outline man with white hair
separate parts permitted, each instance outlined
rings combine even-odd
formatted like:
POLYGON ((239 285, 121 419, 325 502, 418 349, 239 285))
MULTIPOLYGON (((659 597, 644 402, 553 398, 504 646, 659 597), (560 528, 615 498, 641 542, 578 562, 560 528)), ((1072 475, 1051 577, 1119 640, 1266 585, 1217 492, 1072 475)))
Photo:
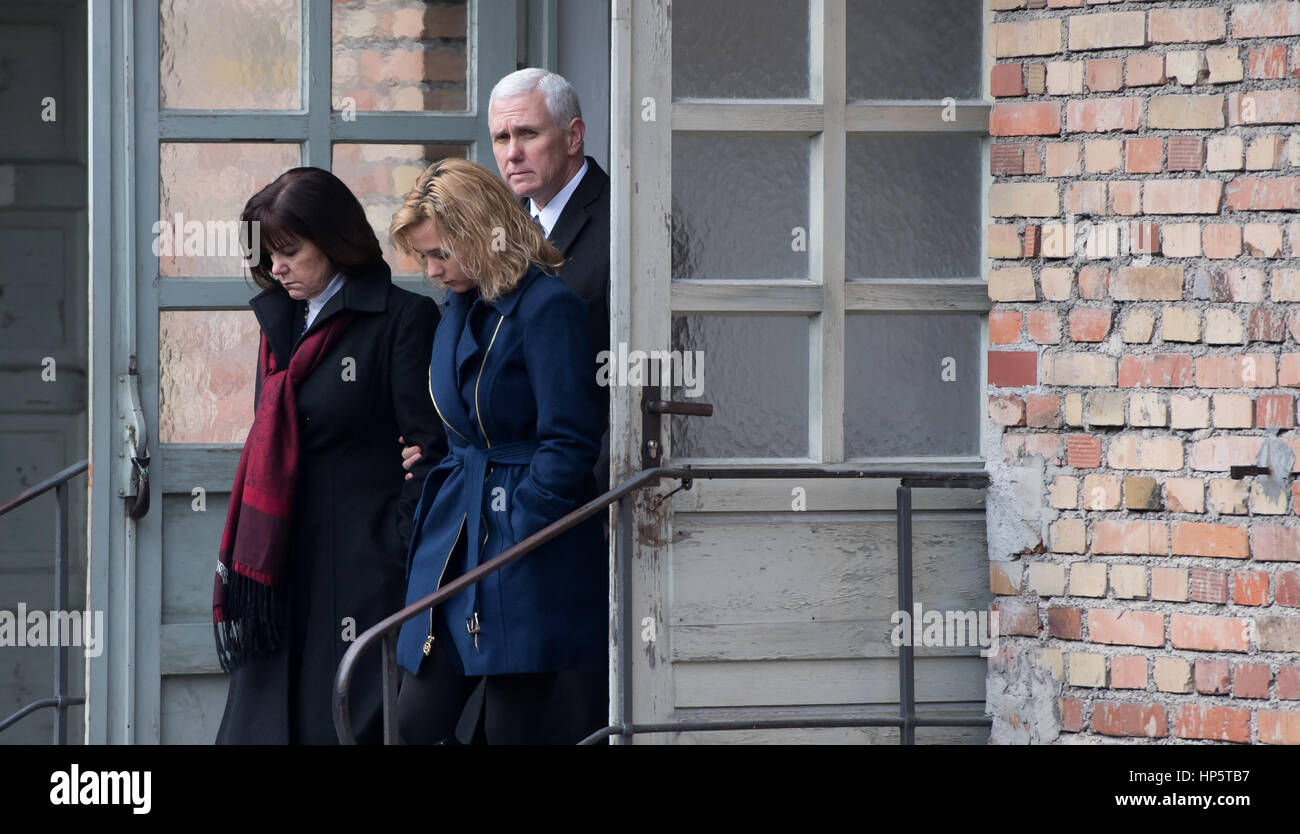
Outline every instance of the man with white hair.
MULTIPOLYGON (((566 259, 557 276, 588 304, 588 335, 593 354, 591 373, 596 373, 595 355, 609 347, 609 177, 592 157, 584 155, 585 128, 576 91, 564 77, 541 68, 527 68, 507 75, 494 86, 489 99, 488 119, 493 151, 500 175, 566 259)), ((602 455, 603 470, 597 476, 602 489, 608 488, 608 455, 602 455)))

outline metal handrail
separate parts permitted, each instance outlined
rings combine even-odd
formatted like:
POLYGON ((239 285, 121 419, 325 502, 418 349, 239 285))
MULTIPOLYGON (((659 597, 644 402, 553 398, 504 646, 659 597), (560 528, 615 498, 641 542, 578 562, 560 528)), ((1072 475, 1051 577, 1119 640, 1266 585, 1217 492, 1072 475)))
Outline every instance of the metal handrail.
MULTIPOLYGON (((51 490, 55 490, 56 506, 55 551, 55 603, 60 611, 66 610, 68 589, 67 518, 68 511, 67 481, 88 470, 89 462, 83 459, 40 482, 0 505, 0 517, 51 490)), ((84 696, 67 695, 67 660, 62 642, 55 639, 55 697, 38 700, 28 704, 0 722, 0 731, 7 729, 25 717, 45 708, 55 708, 54 743, 60 745, 67 744, 67 729, 66 712, 69 707, 86 703, 84 696)))
MULTIPOLYGON (((649 468, 594 499, 441 588, 384 619, 359 635, 346 650, 337 671, 332 705, 335 729, 341 744, 356 744, 349 711, 349 689, 360 656, 377 641, 382 641, 383 711, 384 744, 396 743, 395 709, 398 685, 396 638, 401 625, 438 605, 489 574, 496 571, 615 503, 619 505, 618 537, 615 548, 621 606, 630 599, 630 575, 625 562, 631 549, 632 505, 626 499, 631 493, 667 478, 678 480, 686 487, 693 480, 731 479, 844 478, 900 480, 897 490, 899 609, 912 611, 911 514, 911 488, 988 488, 989 474, 982 470, 868 469, 846 466, 771 468, 681 467, 649 468)), ((703 720, 634 725, 629 719, 630 654, 629 621, 620 615, 617 642, 620 671, 618 678, 618 723, 597 731, 578 743, 587 745, 611 736, 692 730, 719 730, 854 727, 899 727, 901 744, 914 744, 917 726, 991 726, 991 719, 918 716, 915 711, 913 648, 908 640, 900 648, 900 716, 892 717, 703 720)))

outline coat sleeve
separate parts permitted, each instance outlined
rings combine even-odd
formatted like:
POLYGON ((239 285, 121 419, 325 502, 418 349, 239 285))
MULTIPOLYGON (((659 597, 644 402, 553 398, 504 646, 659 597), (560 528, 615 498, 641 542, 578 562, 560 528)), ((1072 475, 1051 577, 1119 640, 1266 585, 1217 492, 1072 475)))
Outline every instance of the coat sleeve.
MULTIPOLYGON (((393 343, 391 361, 393 409, 400 434, 408 445, 417 445, 422 449, 421 459, 412 468, 412 477, 403 481, 399 511, 399 530, 404 548, 408 545, 412 528, 412 518, 425 476, 447 454, 447 444, 441 422, 434 408, 428 389, 428 376, 433 338, 440 316, 437 306, 431 299, 421 296, 405 305, 396 324, 397 331, 393 343)), ((400 446, 393 437, 393 455, 400 462, 400 446)))
POLYGON ((518 542, 576 508, 583 495, 584 485, 599 455, 604 426, 596 405, 596 381, 586 329, 586 308, 580 298, 568 291, 547 296, 537 309, 530 311, 524 323, 523 352, 527 374, 536 402, 538 447, 526 474, 514 490, 511 503, 511 526, 518 542))

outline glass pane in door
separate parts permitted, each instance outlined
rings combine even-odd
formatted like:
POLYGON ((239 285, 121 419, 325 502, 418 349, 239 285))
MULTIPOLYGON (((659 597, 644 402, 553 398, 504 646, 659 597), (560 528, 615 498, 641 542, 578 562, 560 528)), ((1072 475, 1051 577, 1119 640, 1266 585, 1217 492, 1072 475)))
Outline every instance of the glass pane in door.
POLYGON ((983 3, 979 0, 846 0, 847 90, 849 99, 972 99, 980 97, 983 3))
MULTIPOLYGON (((204 310, 200 311, 161 311, 159 315, 159 441, 165 443, 243 443, 252 422, 255 388, 255 376, 260 329, 252 310, 204 310)), ((261 290, 255 287, 249 290, 250 299, 261 290)))
POLYGON ((159 260, 159 274, 165 276, 239 276, 245 274, 239 247, 239 238, 233 238, 242 209, 250 197, 285 171, 300 164, 300 145, 288 143, 200 143, 166 142, 160 146, 160 195, 159 224, 155 230, 155 245, 159 260))
POLYGON ((389 241, 388 230, 392 217, 419 176, 431 163, 446 157, 467 157, 468 147, 459 145, 425 145, 340 143, 333 146, 332 170, 352 191, 361 203, 383 250, 385 259, 395 274, 419 274, 422 270, 418 262, 397 252, 389 241))
POLYGON ((707 134, 678 134, 673 137, 672 172, 672 279, 775 279, 808 277, 809 176, 810 172, 809 141, 804 136, 743 136, 707 134))
POLYGON ((674 98, 807 98, 809 94, 809 8, 807 0, 675 0, 672 5, 672 81, 674 98))
POLYGON ((777 458, 806 457, 808 452, 808 362, 810 318, 805 316, 715 315, 681 315, 673 318, 672 347, 684 358, 687 351, 691 352, 690 362, 696 373, 695 384, 683 374, 682 385, 671 387, 673 400, 689 401, 696 398, 714 405, 713 417, 671 417, 672 457, 772 457, 777 458))
POLYGON ((391 3, 345 2, 335 1, 332 8, 332 98, 334 109, 351 108, 364 111, 463 111, 467 109, 469 39, 468 34, 468 0, 405 0, 391 3))
POLYGON ((848 278, 943 278, 976 277, 980 275, 981 140, 978 136, 958 134, 850 134, 847 140, 846 223, 846 274, 848 278))
POLYGON ((845 342, 845 451, 848 458, 868 457, 978 455, 980 415, 980 317, 975 314, 872 313, 847 316, 845 342))
POLYGON ((160 107, 182 109, 220 109, 293 110, 301 107, 300 59, 301 55, 301 13, 298 0, 161 0, 159 7, 160 107))

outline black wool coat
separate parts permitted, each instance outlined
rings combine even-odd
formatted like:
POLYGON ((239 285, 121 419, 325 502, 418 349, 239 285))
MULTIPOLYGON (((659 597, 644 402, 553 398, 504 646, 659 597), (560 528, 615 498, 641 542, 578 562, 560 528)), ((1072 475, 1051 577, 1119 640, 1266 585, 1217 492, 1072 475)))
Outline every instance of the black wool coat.
MULTIPOLYGON (((610 349, 610 179, 593 157, 587 156, 588 170, 567 201, 548 238, 564 255, 566 261, 556 272, 558 278, 584 301, 587 307, 587 333, 592 355, 587 368, 595 379, 600 352, 610 349)), ((609 488, 608 388, 597 388, 598 406, 602 415, 604 433, 601 450, 595 471, 598 488, 603 491, 609 488)))
MULTIPOLYGON (((351 638, 403 607, 405 586, 405 561, 413 511, 425 473, 447 453, 447 442, 427 388, 431 348, 440 313, 432 299, 395 287, 385 264, 363 274, 351 275, 317 315, 311 333, 345 308, 354 312, 353 322, 296 391, 300 457, 288 570, 280 592, 279 649, 272 656, 253 660, 233 673, 217 742, 240 744, 337 744, 331 710, 334 675, 351 638), (427 450, 408 481, 401 466, 399 435, 427 450)), ((302 338, 307 304, 292 299, 277 283, 249 302, 280 366, 285 368, 302 338)), ((365 655, 352 680, 351 711, 354 731, 360 743, 379 743, 382 726, 379 647, 365 655)))

